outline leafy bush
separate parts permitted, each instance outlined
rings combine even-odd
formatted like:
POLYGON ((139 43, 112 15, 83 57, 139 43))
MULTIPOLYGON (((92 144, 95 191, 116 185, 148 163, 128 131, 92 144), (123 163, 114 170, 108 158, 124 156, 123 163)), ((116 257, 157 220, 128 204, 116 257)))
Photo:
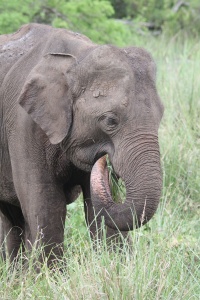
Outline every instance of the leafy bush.
POLYGON ((30 22, 31 19, 36 9, 35 4, 30 0, 12 0, 14 1, 1 0, 0 5, 0 34, 10 33, 11 32, 15 31, 23 24, 30 22))
POLYGON ((55 27, 62 27, 81 32, 91 38, 93 41, 101 43, 112 43, 121 46, 130 43, 131 36, 138 34, 143 34, 150 30, 155 34, 159 34, 164 32, 169 35, 173 35, 181 31, 190 35, 198 35, 200 31, 200 5, 199 0, 183 1, 185 0, 163 0, 159 1, 155 0, 121 0, 64 0, 15 0, 11 1, 5 0, 1 0, 0 5, 0 33, 7 33, 15 31, 24 23, 33 22, 49 24, 55 27))
POLYGON ((15 0, 11 2, 7 2, 7 0, 2 0, 0 7, 0 33, 7 33, 15 31, 24 23, 33 22, 49 24, 55 27, 61 27, 80 32, 86 35, 95 42, 102 43, 112 43, 121 46, 127 44, 130 39, 131 35, 130 31, 126 25, 112 18, 114 14, 114 10, 109 1, 105 0, 61 0, 60 1, 54 0, 47 0, 43 1, 37 0, 34 2, 31 0, 20 1, 15 0))
POLYGON ((180 31, 184 31, 185 32, 193 35, 197 35, 200 31, 200 4, 199 0, 192 0, 188 1, 180 0, 159 0, 161 1, 153 0, 121 0, 123 1, 115 0, 110 0, 115 10, 115 18, 127 18, 134 21, 135 26, 140 25, 142 30, 146 30, 147 28, 153 31, 165 32, 170 35, 173 35, 180 31))

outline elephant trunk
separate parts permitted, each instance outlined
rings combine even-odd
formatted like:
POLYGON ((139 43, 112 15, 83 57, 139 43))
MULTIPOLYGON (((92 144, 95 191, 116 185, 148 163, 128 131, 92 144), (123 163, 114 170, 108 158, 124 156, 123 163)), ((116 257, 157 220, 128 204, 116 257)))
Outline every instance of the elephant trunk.
MULTIPOLYGON (((160 162, 160 156, 157 136, 140 135, 135 143, 130 145, 130 148, 126 142, 126 150, 123 151, 123 158, 120 163, 113 164, 113 166, 118 175, 124 180, 126 188, 126 199, 124 203, 116 203, 113 201, 109 185, 109 177, 106 160, 105 156, 99 159, 94 166, 91 173, 91 197, 95 212, 100 217, 104 217, 106 226, 115 229, 117 228, 121 231, 133 230, 134 228, 139 227, 149 221, 156 211, 160 199, 162 184, 162 180, 160 162)), ((117 156, 119 158, 119 152, 117 156)))

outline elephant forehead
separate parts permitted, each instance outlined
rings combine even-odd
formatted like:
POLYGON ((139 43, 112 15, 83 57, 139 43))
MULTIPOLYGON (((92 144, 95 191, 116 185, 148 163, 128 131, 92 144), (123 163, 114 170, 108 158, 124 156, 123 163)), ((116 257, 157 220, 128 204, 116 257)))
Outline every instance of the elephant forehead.
POLYGON ((93 95, 93 97, 97 98, 99 96, 107 96, 111 94, 115 91, 116 91, 117 87, 117 80, 109 81, 101 81, 96 79, 92 84, 89 89, 89 91, 91 91, 93 95))
POLYGON ((88 91, 96 98, 100 96, 104 96, 104 97, 113 95, 113 93, 115 93, 126 94, 130 88, 131 86, 131 81, 129 76, 127 75, 120 78, 104 79, 106 78, 97 78, 90 82, 88 87, 88 91))

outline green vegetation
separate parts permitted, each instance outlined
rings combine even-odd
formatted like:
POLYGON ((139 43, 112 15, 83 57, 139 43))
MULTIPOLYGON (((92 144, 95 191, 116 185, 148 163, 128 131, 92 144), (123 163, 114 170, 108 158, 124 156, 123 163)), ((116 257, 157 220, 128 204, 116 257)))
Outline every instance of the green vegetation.
POLYGON ((166 33, 169 35, 173 35, 179 31, 183 31, 191 36, 192 35, 198 35, 200 31, 200 21, 199 17, 200 9, 200 4, 199 0, 191 0, 189 1, 179 0, 126 0, 110 0, 115 10, 115 18, 123 18, 133 20, 135 26, 139 26, 140 30, 144 31, 148 28, 154 32, 154 34, 159 34, 162 32, 166 33))
POLYGON ((50 24, 55 27, 61 27, 66 28, 83 33, 98 43, 113 43, 121 46, 132 42, 131 36, 135 36, 139 33, 143 35, 147 34, 148 30, 157 35, 163 33, 169 36, 182 32, 189 36, 198 36, 200 32, 200 21, 199 17, 200 9, 200 5, 199 0, 192 0, 188 1, 178 0, 121 0, 64 0, 0 0, 0 34, 14 32, 23 24, 31 22, 50 24))
POLYGON ((156 61, 158 69, 157 80, 159 93, 165 106, 165 114, 159 131, 164 180, 163 185, 163 192, 159 207, 153 219, 145 226, 131 233, 133 240, 132 253, 125 244, 121 253, 109 253, 104 242, 94 252, 85 224, 81 199, 69 206, 66 223, 65 246, 66 250, 63 259, 54 270, 49 270, 44 263, 40 273, 36 273, 34 269, 35 259, 38 254, 35 250, 28 262, 25 269, 19 261, 18 268, 12 269, 7 262, 0 261, 0 299, 8 300, 13 299, 23 300, 34 299, 71 299, 156 300, 160 299, 167 300, 199 300, 200 289, 200 146, 200 41, 194 37, 200 30, 196 17, 200 6, 199 1, 191 0, 170 15, 172 9, 178 1, 167 0, 159 1, 132 1, 128 0, 120 1, 92 1, 86 0, 64 1, 48 0, 44 1, 18 0, 0 0, 0 33, 14 32, 21 24, 32 21, 46 23, 64 27, 83 32, 95 41, 116 43, 117 45, 130 44, 144 47, 152 53, 156 61), (131 25, 129 29, 121 22, 116 21, 112 17, 122 18, 131 17, 138 24, 142 22, 152 22, 156 24, 155 28, 161 28, 164 33, 158 37, 154 37, 145 30, 145 35, 138 35, 131 25), (123 10, 119 16, 119 9, 114 12, 110 2, 116 9, 116 4, 124 3, 123 10), (63 272, 59 272, 59 267, 63 267, 63 272))
POLYGON ((127 26, 111 18, 115 11, 109 1, 105 0, 67 0, 69 1, 61 0, 34 0, 15 0, 11 1, 5 0, 1 0, 0 5, 0 34, 14 32, 23 24, 33 22, 49 24, 55 27, 61 27, 80 32, 88 36, 94 41, 101 43, 112 43, 120 45, 125 45, 131 36, 131 33, 127 26))

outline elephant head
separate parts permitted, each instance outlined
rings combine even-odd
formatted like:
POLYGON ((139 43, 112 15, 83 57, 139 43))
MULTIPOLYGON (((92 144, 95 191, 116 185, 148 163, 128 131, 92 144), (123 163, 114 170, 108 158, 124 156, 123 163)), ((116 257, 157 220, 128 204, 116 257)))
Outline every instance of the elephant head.
POLYGON ((144 49, 133 47, 121 49, 110 45, 98 46, 93 45, 87 48, 84 53, 76 57, 71 54, 54 54, 45 56, 30 74, 24 87, 19 101, 20 105, 30 114, 33 119, 43 130, 49 138, 52 144, 60 144, 65 151, 67 157, 76 168, 91 173, 91 196, 95 210, 100 216, 104 216, 106 225, 112 228, 117 228, 122 231, 130 230, 147 222, 153 215, 157 207, 161 193, 162 181, 158 140, 158 130, 163 112, 163 106, 156 91, 155 78, 156 69, 155 64, 150 55, 144 49), (127 194, 125 202, 121 204, 117 204, 113 201, 108 183, 108 174, 106 163, 105 154, 107 154, 117 175, 125 181, 127 194))

